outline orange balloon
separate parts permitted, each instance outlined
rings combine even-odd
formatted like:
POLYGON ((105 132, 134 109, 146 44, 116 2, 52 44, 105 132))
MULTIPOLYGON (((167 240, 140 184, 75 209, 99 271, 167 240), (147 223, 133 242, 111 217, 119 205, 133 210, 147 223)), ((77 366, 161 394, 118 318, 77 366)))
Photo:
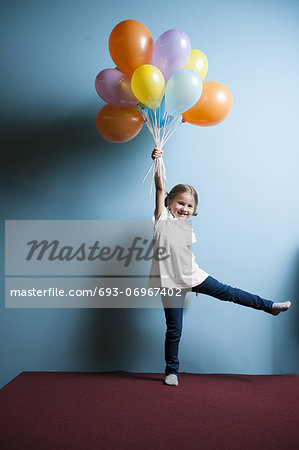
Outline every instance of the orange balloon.
POLYGON ((122 72, 131 77, 136 68, 144 64, 150 64, 152 60, 153 48, 154 45, 152 35, 145 25, 138 21, 134 20, 125 20, 116 25, 111 32, 109 39, 109 48, 110 54, 114 62, 120 70, 122 72))
POLYGON ((101 136, 108 141, 116 143, 126 142, 134 138, 140 131, 143 125, 143 118, 140 112, 134 107, 120 107, 106 104, 98 112, 96 120, 96 126, 101 136))
POLYGON ((196 104, 190 109, 183 113, 183 120, 193 125, 206 126, 210 126, 215 125, 223 121, 227 117, 231 110, 233 101, 232 95, 227 87, 220 83, 211 81, 203 83, 203 90, 200 98, 196 104))

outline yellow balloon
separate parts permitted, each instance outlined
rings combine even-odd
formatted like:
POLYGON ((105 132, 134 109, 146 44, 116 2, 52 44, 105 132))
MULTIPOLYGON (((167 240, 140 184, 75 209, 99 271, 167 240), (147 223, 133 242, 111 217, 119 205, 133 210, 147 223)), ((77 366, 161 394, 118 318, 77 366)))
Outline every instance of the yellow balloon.
POLYGON ((164 94, 165 88, 165 81, 162 72, 156 67, 149 64, 145 64, 138 67, 134 72, 131 79, 131 87, 134 94, 137 99, 144 104, 150 108, 154 110, 158 108, 162 100, 164 94))
POLYGON ((202 52, 200 50, 192 49, 191 52, 190 56, 184 68, 187 68, 196 71, 200 76, 202 80, 204 79, 207 73, 208 69, 208 61, 206 55, 202 52))

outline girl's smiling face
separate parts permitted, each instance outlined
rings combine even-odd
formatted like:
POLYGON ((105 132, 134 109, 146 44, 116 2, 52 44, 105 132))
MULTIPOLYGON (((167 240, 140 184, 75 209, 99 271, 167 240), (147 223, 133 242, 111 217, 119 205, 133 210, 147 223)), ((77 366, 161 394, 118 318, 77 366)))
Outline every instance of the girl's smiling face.
POLYGON ((168 207, 174 217, 180 220, 185 220, 189 218, 193 214, 195 207, 195 202, 194 198, 192 194, 188 192, 184 192, 186 193, 181 193, 176 195, 173 200, 168 202, 168 207))

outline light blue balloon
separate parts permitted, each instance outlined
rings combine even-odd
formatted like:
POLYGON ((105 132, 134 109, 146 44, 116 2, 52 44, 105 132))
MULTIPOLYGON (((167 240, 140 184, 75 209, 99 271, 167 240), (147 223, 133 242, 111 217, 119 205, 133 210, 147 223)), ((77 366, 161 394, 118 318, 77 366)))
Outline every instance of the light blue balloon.
POLYGON ((200 97, 202 92, 202 81, 200 76, 194 71, 190 69, 181 69, 174 73, 167 82, 165 90, 165 106, 167 113, 171 116, 175 116, 181 114, 189 109, 196 104, 200 97))

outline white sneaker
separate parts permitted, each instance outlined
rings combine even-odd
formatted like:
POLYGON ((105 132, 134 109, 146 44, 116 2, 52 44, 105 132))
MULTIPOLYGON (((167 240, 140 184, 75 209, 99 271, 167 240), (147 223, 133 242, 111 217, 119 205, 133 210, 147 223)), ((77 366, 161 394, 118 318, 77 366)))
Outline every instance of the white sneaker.
POLYGON ((166 376, 165 381, 164 379, 165 384, 169 385, 173 385, 177 386, 178 384, 178 378, 176 374, 170 374, 166 376))

